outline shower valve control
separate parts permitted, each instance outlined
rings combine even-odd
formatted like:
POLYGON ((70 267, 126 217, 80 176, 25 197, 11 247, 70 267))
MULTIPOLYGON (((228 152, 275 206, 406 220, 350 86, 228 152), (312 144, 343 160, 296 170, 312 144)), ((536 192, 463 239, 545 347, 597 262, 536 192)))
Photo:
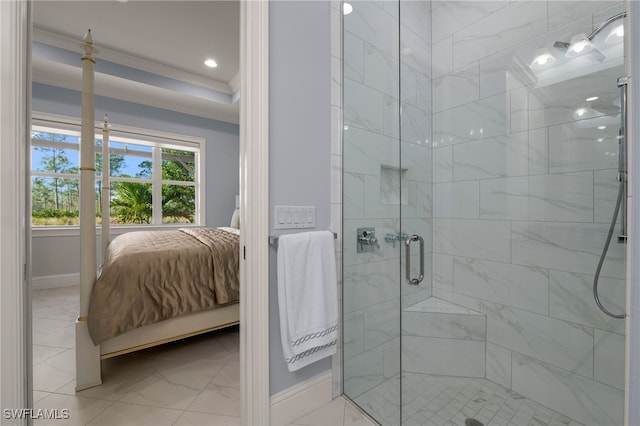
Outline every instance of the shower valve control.
POLYGON ((380 248, 380 246, 377 238, 375 235, 375 228, 366 227, 368 228, 357 228, 357 253, 363 253, 372 252, 380 248))

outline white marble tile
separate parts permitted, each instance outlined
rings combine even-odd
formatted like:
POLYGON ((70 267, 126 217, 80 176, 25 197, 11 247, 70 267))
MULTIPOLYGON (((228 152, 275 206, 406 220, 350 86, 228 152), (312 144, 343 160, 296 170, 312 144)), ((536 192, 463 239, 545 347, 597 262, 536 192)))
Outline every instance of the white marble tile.
POLYGON ((433 178, 434 182, 448 182, 453 180, 453 146, 446 146, 442 147, 433 148, 433 171, 434 175, 433 178))
POLYGON ((409 335, 414 336, 440 338, 459 339, 484 340, 486 336, 486 331, 484 319, 479 320, 478 315, 439 313, 430 313, 404 310, 402 318, 402 330, 403 336, 409 335))
POLYGON ((185 411, 180 416, 173 424, 175 426, 202 426, 206 425, 211 426, 241 426, 241 421, 240 417, 223 416, 214 414, 185 411))
POLYGON ((547 174, 549 171, 549 155, 548 132, 548 128, 541 128, 537 129, 529 130, 529 175, 542 174, 547 174))
POLYGON ((119 402, 175 409, 186 409, 207 385, 224 366, 224 362, 212 360, 191 361, 185 364, 174 361, 153 361, 149 360, 148 363, 153 363, 147 367, 151 368, 155 371, 137 383, 119 399, 119 402))
MULTIPOLYGON (((409 2, 400 2, 400 20, 403 26, 415 33, 426 42, 430 42, 431 38, 431 26, 426 23, 431 22, 431 17, 430 2, 426 1, 411 1, 409 2)), ((403 33, 404 29, 401 29, 401 38, 403 33)))
POLYGON ((415 70, 411 67, 404 64, 400 66, 400 95, 402 102, 418 107, 418 99, 419 95, 417 78, 418 80, 419 71, 415 70))
POLYGON ((88 423, 110 406, 114 402, 103 400, 56 394, 52 394, 34 404, 34 410, 58 410, 58 414, 62 415, 62 410, 68 410, 68 418, 48 419, 36 419, 33 425, 84 425, 88 423))
POLYGON ((44 361, 34 366, 33 371, 33 388, 40 391, 53 392, 75 379, 75 350, 70 349, 51 357, 44 361))
POLYGON ((480 312, 480 300, 474 297, 471 297, 450 291, 449 289, 438 287, 434 287, 433 292, 433 296, 467 308, 476 311, 480 312))
POLYGON ((617 168, 618 152, 617 127, 609 126, 602 131, 595 128, 601 125, 601 120, 585 120, 576 122, 549 127, 549 172, 568 172, 585 170, 617 168))
POLYGON ((372 350, 368 351, 349 360, 345 360, 344 371, 344 391, 347 396, 352 399, 373 388, 383 382, 383 373, 384 369, 383 356, 383 348, 379 347, 372 350))
POLYGON ((593 222, 593 203, 594 199, 593 188, 593 172, 573 173, 529 176, 529 220, 537 221, 576 222, 593 222))
MULTIPOLYGON (((608 226, 604 224, 536 222, 512 222, 512 264, 532 265, 551 269, 590 274, 594 273, 600 257, 608 231, 608 226)), ((607 258, 604 263, 602 272, 603 276, 624 279, 625 275, 625 248, 613 243, 609 250, 607 258)))
POLYGON ((487 379, 499 384, 509 389, 511 388, 511 351, 505 348, 487 342, 486 347, 486 375, 487 379))
POLYGON ((401 144, 401 168, 406 171, 405 178, 410 181, 427 182, 431 182, 431 176, 432 150, 423 139, 417 144, 410 139, 404 139, 404 135, 401 144))
POLYGON ((528 90, 525 86, 511 91, 510 94, 510 129, 511 133, 521 132, 528 130, 528 90))
POLYGON ((459 256, 472 257, 482 259, 509 262, 511 257, 510 251, 511 237, 511 223, 504 221, 456 219, 434 219, 434 228, 433 241, 434 252, 459 256))
POLYGON ((512 350, 516 351, 587 377, 593 377, 593 329, 564 321, 493 303, 481 302, 481 311, 487 315, 487 341, 512 350))
POLYGON ((431 50, 430 43, 422 38, 414 32, 410 30, 408 30, 406 26, 401 25, 400 30, 400 59, 403 66, 409 66, 416 70, 429 76, 431 71, 431 50))
POLYGON ((396 377, 400 372, 400 359, 401 361, 400 346, 401 339, 399 335, 398 337, 388 342, 383 345, 383 375, 385 379, 396 377))
POLYGON ((611 169, 607 170, 594 170, 594 221, 601 223, 611 223, 620 186, 620 183, 617 178, 618 174, 618 169, 611 169))
MULTIPOLYGON (((368 263, 373 263, 385 260, 397 259, 399 256, 399 248, 394 248, 388 244, 380 244, 381 248, 370 252, 357 253, 357 238, 358 234, 357 229, 363 227, 371 227, 376 229, 376 235, 384 237, 387 232, 397 232, 395 229, 399 230, 399 225, 396 220, 390 219, 386 221, 382 219, 372 219, 370 218, 365 220, 361 219, 345 219, 343 225, 343 258, 344 266, 343 270, 344 274, 343 279, 346 284, 349 278, 346 267, 368 263)), ((373 270, 367 270, 363 269, 357 272, 366 274, 373 273, 373 270)), ((351 272, 356 273, 353 269, 351 272)))
POLYGON ((343 66, 343 77, 361 83, 364 81, 364 41, 360 38, 345 30, 343 34, 344 39, 343 66))
POLYGON ((33 354, 32 352, 33 360, 33 365, 38 364, 48 359, 65 351, 67 349, 63 348, 53 347, 47 346, 33 345, 33 354))
POLYGON ((33 343, 37 345, 71 349, 75 347, 75 326, 73 323, 50 333, 42 334, 36 336, 34 335, 33 343))
MULTIPOLYGON (((431 313, 453 315, 480 316, 484 315, 478 311, 470 309, 464 306, 457 305, 446 300, 435 297, 431 297, 403 310, 403 312, 408 312, 431 313)), ((479 320, 479 317, 474 319, 479 320)))
POLYGON ((330 155, 331 167, 331 172, 330 176, 331 180, 331 191, 330 193, 331 203, 340 203, 342 200, 342 155, 330 155))
POLYGON ((425 111, 408 104, 402 104, 402 115, 400 123, 401 129, 402 140, 413 144, 426 146, 427 142, 430 138, 430 122, 429 117, 425 111))
POLYGON ((480 74, 479 78, 480 84, 480 97, 483 98, 492 96, 522 87, 524 83, 515 75, 511 69, 513 65, 513 52, 509 50, 480 59, 480 74))
POLYGON ((381 164, 398 167, 400 163, 400 153, 397 139, 390 138, 377 133, 350 127, 344 133, 344 150, 343 165, 344 171, 366 174, 375 176, 380 174, 380 168, 381 164))
POLYGON ((453 256, 437 253, 433 253, 433 286, 446 289, 453 291, 453 256))
POLYGON ((433 27, 432 31, 433 41, 436 42, 474 23, 508 5, 508 1, 485 1, 481 2, 473 1, 459 1, 454 2, 448 1, 442 3, 432 11, 432 23, 433 27))
POLYGON ((485 377, 485 341, 462 339, 446 339, 411 336, 404 336, 402 343, 402 371, 468 377, 485 377))
POLYGON ((560 368, 554 367, 517 353, 513 353, 512 368, 512 374, 513 390, 522 394, 552 409, 560 412, 586 425, 619 425, 623 423, 624 392, 560 368))
POLYGON ((454 270, 454 288, 456 292, 481 299, 534 312, 545 315, 548 313, 549 274, 548 270, 542 268, 521 266, 497 262, 493 262, 470 258, 455 257, 453 266, 454 270))
POLYGON ((442 111, 475 101, 479 99, 479 64, 476 62, 465 67, 433 79, 433 99, 435 112, 442 111))
POLYGON ((356 355, 361 354, 364 350, 364 310, 357 310, 350 312, 344 313, 342 329, 342 335, 344 347, 344 355, 345 359, 349 359, 356 355))
POLYGON ((453 59, 452 36, 450 36, 436 43, 432 46, 432 71, 434 79, 441 76, 451 73, 453 69, 453 59))
MULTIPOLYGON (((624 333, 625 329, 624 321, 612 318, 600 311, 595 302, 593 294, 593 284, 594 276, 590 274, 582 274, 550 270, 550 296, 549 301, 550 315, 557 318, 582 324, 593 327, 618 333, 624 333)), ((602 276, 599 280, 599 296, 602 303, 610 310, 617 313, 623 313, 625 309, 626 286, 624 279, 615 279, 602 276)))
MULTIPOLYGON (((398 168, 381 167, 380 176, 377 194, 377 199, 375 204, 380 205, 392 206, 405 205, 408 203, 408 182, 406 178, 407 171, 396 169, 398 168)), ((365 204, 368 210, 369 203, 367 199, 368 191, 365 195, 365 204)))
POLYGON ((528 132, 522 132, 507 136, 503 136, 454 145, 453 157, 454 159, 453 168, 454 180, 460 180, 481 179, 499 177, 524 176, 528 174, 528 132))
POLYGON ((344 417, 344 426, 375 426, 375 423, 371 421, 349 402, 346 402, 345 406, 344 417))
POLYGON ((510 178, 503 178, 480 180, 480 218, 487 219, 527 220, 529 214, 528 177, 514 177, 510 178))
POLYGON ((147 426, 155 426, 172 425, 178 418, 183 411, 160 408, 151 409, 145 406, 116 402, 105 410, 88 424, 92 426, 134 425, 147 426))
POLYGON ((399 337, 400 333, 400 304, 398 299, 395 299, 364 308, 364 350, 366 351, 399 337))
POLYGON ((335 56, 331 56, 331 81, 330 90, 331 106, 341 106, 342 102, 342 58, 335 56))
POLYGON ((354 173, 344 171, 343 176, 344 184, 343 205, 343 213, 345 219, 349 219, 360 218, 364 216, 364 185, 365 175, 354 173))
POLYGON ((382 126, 383 116, 383 94, 380 92, 349 79, 344 78, 344 124, 348 126, 381 133, 383 130, 382 126))
POLYGON ((362 39, 373 44, 387 53, 397 55, 398 45, 398 31, 381 31, 381 29, 397 28, 398 24, 397 19, 385 11, 384 8, 372 2, 352 2, 353 12, 344 16, 344 30, 352 33, 362 39))
POLYGON ((462 29, 454 34, 453 47, 453 57, 454 69, 518 44, 537 35, 544 33, 547 29, 546 21, 547 13, 546 2, 515 2, 462 29))
POLYGON ((365 43, 364 50, 364 84, 369 87, 388 95, 398 98, 400 85, 399 76, 399 64, 398 59, 384 52, 371 44, 365 43))
POLYGON ((342 156, 342 133, 343 129, 342 120, 342 108, 338 106, 332 105, 331 110, 331 120, 332 124, 331 135, 331 154, 333 155, 342 156))
POLYGON ((611 333, 595 329, 594 340, 594 379, 598 381, 609 385, 621 390, 625 389, 625 336, 621 334, 611 333))
MULTIPOLYGON (((548 24, 550 29, 557 28, 572 22, 576 20, 577 17, 589 15, 610 5, 615 2, 609 1, 590 1, 578 3, 571 1, 553 1, 548 3, 548 24)), ((597 25, 600 22, 593 22, 597 25)))
POLYGON ((344 306, 345 312, 349 312, 379 303, 393 299, 398 296, 398 259, 344 267, 344 306))
POLYGON ((422 110, 426 111, 430 113, 432 109, 432 89, 431 78, 425 73, 418 71, 417 76, 417 107, 422 110))
POLYGON ((478 219, 480 210, 479 185, 479 181, 465 181, 461 182, 455 182, 437 183, 433 184, 434 190, 434 217, 446 218, 471 219, 478 219))
POLYGON ((221 386, 234 387, 240 390, 240 374, 239 365, 230 365, 228 364, 223 367, 215 376, 211 381, 211 383, 221 386))
POLYGON ((342 425, 344 420, 345 400, 342 398, 336 398, 330 402, 307 414, 293 421, 294 424, 298 425, 313 426, 325 424, 328 425, 342 425))
POLYGON ((508 116, 508 98, 506 94, 500 94, 448 110, 433 114, 433 142, 439 147, 474 140, 493 137, 507 134, 509 129, 508 116))
POLYGON ((188 411, 192 411, 210 413, 234 417, 239 417, 241 413, 240 398, 240 390, 232 387, 225 387, 212 384, 209 384, 197 397, 188 408, 188 411))
POLYGON ((400 112, 399 101, 397 96, 384 95, 383 104, 383 121, 382 126, 384 135, 388 136, 395 139, 399 139, 400 135, 400 112))

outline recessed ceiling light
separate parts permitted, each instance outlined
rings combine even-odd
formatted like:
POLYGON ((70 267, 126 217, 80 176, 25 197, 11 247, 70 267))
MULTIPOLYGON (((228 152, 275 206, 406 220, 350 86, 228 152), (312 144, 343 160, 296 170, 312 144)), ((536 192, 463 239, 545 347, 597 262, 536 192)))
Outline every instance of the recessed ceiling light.
POLYGON ((599 126, 597 128, 598 130, 602 130, 606 129, 606 126, 604 125, 599 126))
POLYGON ((352 13, 353 9, 353 7, 350 3, 344 2, 343 5, 343 14, 346 15, 352 13))
POLYGON ((216 68, 218 66, 217 62, 213 59, 209 58, 204 61, 204 64, 208 67, 212 68, 216 68))
POLYGON ((588 102, 594 101, 600 98, 597 96, 593 96, 586 99, 587 103, 588 102))

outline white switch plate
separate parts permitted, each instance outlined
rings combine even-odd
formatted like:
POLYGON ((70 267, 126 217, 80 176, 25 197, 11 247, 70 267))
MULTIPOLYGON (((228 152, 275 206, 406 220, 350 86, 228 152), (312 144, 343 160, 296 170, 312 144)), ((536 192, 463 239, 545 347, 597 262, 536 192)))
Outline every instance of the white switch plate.
POLYGON ((311 228, 316 228, 316 206, 275 206, 274 208, 274 215, 273 217, 274 229, 288 229, 311 228))

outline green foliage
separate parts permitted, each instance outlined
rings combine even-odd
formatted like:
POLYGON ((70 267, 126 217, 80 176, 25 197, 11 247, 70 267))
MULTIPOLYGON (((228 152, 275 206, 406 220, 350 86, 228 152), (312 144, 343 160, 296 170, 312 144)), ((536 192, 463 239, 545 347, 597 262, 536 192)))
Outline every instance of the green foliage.
POLYGON ((112 187, 115 191, 115 195, 111 201, 111 206, 113 214, 117 219, 116 223, 120 223, 129 224, 133 223, 138 224, 147 224, 151 223, 152 217, 152 190, 151 185, 142 183, 124 182, 113 182, 112 187))

